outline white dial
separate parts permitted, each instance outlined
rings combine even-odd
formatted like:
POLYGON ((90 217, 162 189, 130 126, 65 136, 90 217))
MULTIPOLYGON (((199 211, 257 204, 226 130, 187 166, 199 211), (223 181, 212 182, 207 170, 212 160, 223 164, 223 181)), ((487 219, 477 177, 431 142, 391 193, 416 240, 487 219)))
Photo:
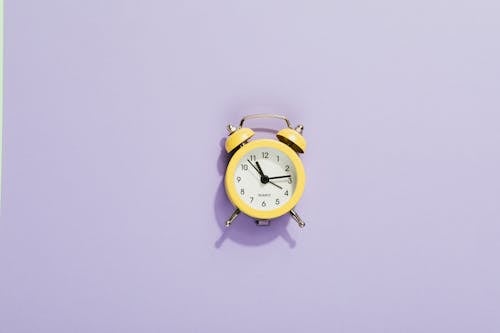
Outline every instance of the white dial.
POLYGON ((252 149, 240 159, 234 177, 234 185, 240 198, 254 209, 269 211, 280 207, 290 200, 295 188, 297 173, 292 162, 288 156, 280 150, 269 147, 252 149))

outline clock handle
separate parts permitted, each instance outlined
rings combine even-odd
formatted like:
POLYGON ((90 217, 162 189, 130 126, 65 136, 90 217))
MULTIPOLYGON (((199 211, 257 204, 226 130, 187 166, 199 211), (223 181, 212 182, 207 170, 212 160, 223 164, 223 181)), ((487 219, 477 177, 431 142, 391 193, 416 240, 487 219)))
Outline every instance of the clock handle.
POLYGON ((267 118, 271 118, 280 119, 285 121, 288 128, 292 128, 290 121, 284 116, 283 115, 273 114, 254 114, 252 115, 248 115, 242 118, 240 122, 240 128, 244 126, 243 125, 245 121, 250 119, 267 118))
MULTIPOLYGON (((252 137, 254 133, 248 128, 244 128, 243 125, 245 121, 250 119, 265 118, 271 118, 280 119, 286 122, 287 127, 277 132, 276 137, 277 135, 278 140, 286 144, 292 148, 295 152, 300 153, 304 153, 306 148, 306 142, 302 134, 304 127, 303 125, 299 125, 294 128, 293 129, 290 122, 284 115, 261 113, 263 114, 255 114, 244 116, 241 120, 239 129, 237 129, 233 126, 228 126, 228 129, 231 134, 236 132, 240 133, 242 131, 251 131, 252 137)), ((245 141, 246 137, 244 139, 238 140, 237 144, 232 144, 229 148, 225 148, 228 152, 235 148, 245 141)), ((234 139, 229 142, 233 143, 234 139)))

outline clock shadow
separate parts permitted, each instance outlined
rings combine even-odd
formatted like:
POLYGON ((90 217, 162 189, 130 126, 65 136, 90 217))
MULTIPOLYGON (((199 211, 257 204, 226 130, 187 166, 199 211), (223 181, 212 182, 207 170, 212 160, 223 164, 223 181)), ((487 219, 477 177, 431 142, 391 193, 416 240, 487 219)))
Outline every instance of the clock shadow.
POLYGON ((215 194, 214 207, 215 220, 221 231, 221 234, 214 244, 215 248, 220 248, 228 238, 240 244, 247 246, 260 246, 271 242, 280 237, 293 249, 296 245, 296 241, 292 238, 287 229, 289 223, 291 218, 288 214, 272 220, 269 226, 257 226, 254 219, 242 213, 236 219, 229 228, 224 226, 226 221, 235 209, 229 200, 226 194, 224 184, 224 175, 231 155, 227 154, 224 146, 226 137, 221 139, 219 144, 221 149, 217 162, 217 170, 222 178, 217 189, 215 194))

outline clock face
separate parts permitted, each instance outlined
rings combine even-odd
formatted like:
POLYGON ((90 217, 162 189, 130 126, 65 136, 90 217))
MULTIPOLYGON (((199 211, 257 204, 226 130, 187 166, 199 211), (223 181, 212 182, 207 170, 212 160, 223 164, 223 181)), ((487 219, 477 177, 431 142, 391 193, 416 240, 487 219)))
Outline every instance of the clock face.
POLYGON ((238 159, 233 177, 233 184, 237 194, 244 203, 254 210, 265 211, 275 210, 283 206, 289 202, 295 192, 297 180, 297 172, 295 165, 287 154, 283 151, 274 147, 270 147, 261 146, 252 149, 248 151, 238 159))

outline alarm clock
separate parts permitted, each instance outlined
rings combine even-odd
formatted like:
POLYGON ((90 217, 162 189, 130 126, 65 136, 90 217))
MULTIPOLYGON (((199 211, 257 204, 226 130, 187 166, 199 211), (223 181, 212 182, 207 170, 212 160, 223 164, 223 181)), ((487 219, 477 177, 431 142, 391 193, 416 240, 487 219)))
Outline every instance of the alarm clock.
POLYGON ((227 126, 229 135, 225 142, 225 149, 231 156, 225 174, 224 184, 227 196, 235 209, 224 225, 228 228, 241 212, 255 219, 256 225, 269 225, 271 220, 289 213, 300 227, 304 227, 305 223, 296 212, 295 207, 303 194, 306 180, 304 166, 298 154, 305 153, 306 141, 302 135, 303 126, 299 125, 293 128, 289 120, 283 115, 269 114, 256 114, 243 117, 238 128, 232 125, 227 126), (276 133, 277 139, 261 139, 251 140, 255 133, 252 129, 243 126, 246 120, 257 118, 275 118, 284 120, 286 127, 276 133))

